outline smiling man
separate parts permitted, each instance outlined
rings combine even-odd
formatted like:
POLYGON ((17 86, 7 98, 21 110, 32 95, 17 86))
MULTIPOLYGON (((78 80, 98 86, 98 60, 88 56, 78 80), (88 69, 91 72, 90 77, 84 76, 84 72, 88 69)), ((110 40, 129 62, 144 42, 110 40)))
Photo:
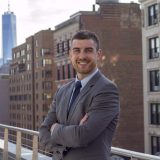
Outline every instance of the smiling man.
POLYGON ((97 66, 102 52, 99 48, 99 41, 94 32, 83 30, 78 32, 73 36, 69 56, 72 64, 77 74, 76 78, 71 82, 61 87, 56 93, 49 112, 45 119, 40 128, 40 141, 41 145, 53 151, 53 160, 109 160, 112 141, 113 136, 115 131, 118 119, 119 113, 119 97, 116 85, 113 83, 100 72, 97 66))

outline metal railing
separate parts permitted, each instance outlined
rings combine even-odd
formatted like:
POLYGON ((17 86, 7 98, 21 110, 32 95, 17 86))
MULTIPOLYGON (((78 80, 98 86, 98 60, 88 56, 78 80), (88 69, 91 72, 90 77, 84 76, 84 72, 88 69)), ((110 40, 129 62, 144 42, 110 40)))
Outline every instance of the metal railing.
MULTIPOLYGON (((14 159, 19 160, 23 159, 21 149, 22 151, 22 146, 27 148, 31 148, 29 149, 32 150, 32 158, 29 159, 35 160, 39 160, 39 155, 38 157, 39 152, 45 154, 43 155, 50 154, 45 151, 41 150, 39 146, 38 145, 38 134, 40 134, 36 131, 20 128, 6 125, 0 124, 0 131, 3 130, 3 132, 0 132, 0 136, 1 136, 4 142, 2 149, 3 150, 2 153, 3 160, 8 160, 9 158, 9 147, 8 143, 10 142, 15 143, 16 147, 15 153, 15 158, 11 158, 14 159), (26 134, 31 136, 30 140, 27 140, 27 142, 32 142, 28 145, 24 145, 23 138, 23 134, 26 134), (12 135, 13 137, 13 132, 11 135, 10 132, 13 131, 15 132, 15 138, 11 137, 12 135), (15 141, 12 140, 15 139, 15 141)), ((112 155, 116 155, 118 156, 115 158, 112 156, 111 160, 117 160, 126 159, 123 157, 128 157, 128 159, 133 160, 160 160, 160 157, 142 153, 132 151, 124 149, 113 147, 112 146, 111 151, 112 155)), ((46 158, 44 159, 46 160, 46 158)))

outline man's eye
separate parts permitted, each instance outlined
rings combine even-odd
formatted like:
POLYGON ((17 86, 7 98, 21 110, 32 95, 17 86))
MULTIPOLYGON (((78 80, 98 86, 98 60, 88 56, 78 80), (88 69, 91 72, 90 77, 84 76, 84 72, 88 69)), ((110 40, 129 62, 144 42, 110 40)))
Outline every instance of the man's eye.
POLYGON ((73 52, 75 53, 79 53, 81 51, 78 49, 74 49, 73 52))
POLYGON ((93 52, 93 49, 85 49, 87 50, 84 52, 89 53, 93 52))

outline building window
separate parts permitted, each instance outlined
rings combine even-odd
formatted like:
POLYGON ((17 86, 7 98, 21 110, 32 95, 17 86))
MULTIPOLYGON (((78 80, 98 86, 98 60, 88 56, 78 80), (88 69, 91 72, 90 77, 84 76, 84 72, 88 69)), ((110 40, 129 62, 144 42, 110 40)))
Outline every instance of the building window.
POLYGON ((150 38, 149 41, 149 58, 152 59, 160 57, 159 46, 159 37, 153 37, 155 38, 150 38))
POLYGON ((62 53, 64 52, 64 42, 60 42, 62 43, 59 43, 59 52, 62 53))
POLYGON ((57 54, 60 52, 59 49, 59 42, 56 46, 56 50, 57 54))
POLYGON ((60 80, 61 76, 60 78, 60 68, 58 66, 57 71, 57 80, 60 80))
POLYGON ((27 64, 27 69, 28 71, 31 70, 31 64, 27 64))
POLYGON ((21 57, 20 56, 20 52, 17 52, 16 55, 17 58, 21 57))
POLYGON ((151 103, 150 106, 151 117, 150 121, 151 119, 151 124, 156 124, 157 125, 158 124, 159 126, 160 122, 160 103, 151 103))
POLYGON ((65 78, 65 72, 66 74, 65 69, 65 65, 63 65, 62 68, 62 75, 63 81, 65 78))
POLYGON ((38 47, 38 40, 35 40, 35 46, 38 47))
POLYGON ((16 57, 16 53, 13 53, 13 59, 17 58, 16 57))
POLYGON ((50 81, 45 81, 47 82, 43 82, 42 85, 43 89, 48 90, 52 90, 52 82, 50 81))
POLYGON ((25 49, 21 50, 21 56, 24 56, 25 54, 25 50, 23 50, 25 49))
POLYGON ((65 43, 67 42, 62 41, 64 42, 61 42, 57 43, 56 48, 57 55, 62 55, 63 54, 65 50, 66 44, 65 43))
POLYGON ((50 55, 51 54, 50 49, 44 48, 41 49, 41 54, 42 56, 46 55, 50 55))
POLYGON ((68 54, 69 53, 70 45, 70 40, 69 39, 65 41, 64 42, 64 48, 65 54, 68 54))
POLYGON ((150 91, 152 91, 156 92, 160 91, 160 71, 158 70, 154 70, 150 71, 150 91))
POLYGON ((51 78, 52 76, 52 71, 50 70, 44 70, 46 71, 42 71, 42 77, 45 78, 51 78))
POLYGON ((29 54, 27 54, 27 59, 28 61, 31 60, 31 55, 29 54))
POLYGON ((158 137, 154 136, 151 136, 151 150, 153 155, 155 155, 159 154, 160 150, 160 137, 156 136, 158 137))
POLYGON ((157 24, 158 20, 158 6, 159 5, 155 4, 148 7, 148 25, 150 26, 156 24, 157 24))
POLYGON ((27 44, 27 51, 31 50, 31 45, 29 44, 27 44))
POLYGON ((42 96, 43 100, 51 100, 52 98, 52 94, 50 93, 43 93, 42 96))
POLYGON ((70 64, 67 65, 68 69, 68 79, 72 78, 71 77, 71 71, 70 64))
POLYGON ((53 64, 52 63, 52 60, 50 59, 43 59, 42 61, 42 65, 43 67, 49 65, 53 64))

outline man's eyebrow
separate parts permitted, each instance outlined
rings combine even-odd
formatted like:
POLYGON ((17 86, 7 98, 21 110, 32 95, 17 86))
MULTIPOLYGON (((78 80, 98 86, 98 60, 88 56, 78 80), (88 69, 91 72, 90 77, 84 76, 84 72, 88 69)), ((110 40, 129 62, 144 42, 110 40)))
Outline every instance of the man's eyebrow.
MULTIPOLYGON (((83 49, 93 49, 93 47, 86 47, 83 49)), ((71 48, 74 49, 82 49, 78 47, 73 47, 75 48, 71 48)))
POLYGON ((81 49, 77 47, 73 47, 75 48, 72 48, 72 50, 81 49))
POLYGON ((84 49, 93 49, 93 47, 87 47, 84 49))

